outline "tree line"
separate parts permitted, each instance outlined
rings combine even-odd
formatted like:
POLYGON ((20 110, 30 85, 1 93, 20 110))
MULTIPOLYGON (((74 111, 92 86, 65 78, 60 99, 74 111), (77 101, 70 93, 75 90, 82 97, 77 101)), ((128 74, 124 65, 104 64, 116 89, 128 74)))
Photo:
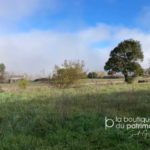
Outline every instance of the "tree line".
MULTIPOLYGON (((130 83, 132 83, 135 78, 140 75, 140 76, 144 76, 144 71, 141 66, 140 67, 139 61, 143 62, 144 57, 140 42, 132 39, 127 39, 129 40, 123 40, 125 41, 119 43, 118 46, 113 49, 110 53, 108 61, 105 63, 104 70, 109 74, 114 74, 118 72, 120 72, 124 75, 125 79, 125 82, 130 83)), ((61 68, 57 65, 54 66, 53 74, 48 76, 49 83, 54 86, 59 87, 67 87, 73 85, 77 80, 87 78, 87 71, 89 71, 84 69, 85 65, 84 61, 74 60, 69 61, 65 60, 61 68)), ((0 64, 0 78, 1 82, 5 79, 4 74, 5 68, 6 68, 4 64, 0 64)), ((95 72, 90 72, 88 75, 89 78, 94 78, 98 76, 95 72)), ((100 75, 101 78, 105 75, 103 71, 100 75)))

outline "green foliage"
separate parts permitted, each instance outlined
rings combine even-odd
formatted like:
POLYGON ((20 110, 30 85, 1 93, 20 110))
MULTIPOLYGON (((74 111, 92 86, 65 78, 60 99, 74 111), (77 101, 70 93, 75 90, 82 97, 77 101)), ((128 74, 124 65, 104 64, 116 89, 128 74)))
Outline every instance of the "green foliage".
POLYGON ((88 78, 97 78, 98 76, 99 75, 95 72, 91 72, 88 74, 88 78))
POLYGON ((128 80, 133 80, 133 78, 137 77, 142 71, 142 69, 138 61, 143 61, 144 57, 143 53, 141 49, 141 45, 139 41, 134 41, 136 40, 128 39, 130 40, 125 40, 122 42, 118 44, 118 46, 113 49, 110 53, 110 57, 108 61, 106 63, 104 67, 105 71, 108 71, 109 75, 110 74, 114 72, 122 72, 124 74, 126 83, 127 82, 131 82, 128 80), (132 79, 128 78, 130 74, 132 74, 131 78, 132 79))
POLYGON ((4 72, 6 68, 4 64, 2 62, 0 65, 0 75, 4 75, 4 72))
POLYGON ((128 75, 128 83, 131 84, 134 82, 135 78, 136 77, 129 77, 128 75))
POLYGON ((139 76, 144 77, 145 74, 143 69, 142 68, 140 73, 139 71, 139 76))
POLYGON ((20 80, 19 78, 18 82, 18 86, 21 88, 19 89, 26 90, 28 83, 28 79, 26 77, 24 80, 20 80))
POLYGON ((84 71, 84 65, 85 67, 84 61, 79 62, 81 61, 77 60, 78 61, 69 61, 68 63, 66 59, 62 65, 65 68, 60 68, 56 65, 55 64, 53 76, 49 76, 49 82, 52 86, 61 87, 59 88, 68 87, 74 84, 77 80, 86 78, 87 76, 86 71, 84 71))

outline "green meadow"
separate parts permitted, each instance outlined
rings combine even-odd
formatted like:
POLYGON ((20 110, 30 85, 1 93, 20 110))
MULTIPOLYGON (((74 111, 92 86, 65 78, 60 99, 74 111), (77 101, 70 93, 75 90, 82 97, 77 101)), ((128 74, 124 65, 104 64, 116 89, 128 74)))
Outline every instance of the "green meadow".
MULTIPOLYGON (((149 118, 150 114, 150 83, 135 83, 133 84, 94 85, 89 85, 80 87, 68 88, 64 89, 52 88, 43 89, 42 87, 31 90, 22 91, 4 92, 0 92, 0 149, 5 150, 78 150, 148 150, 150 147, 150 131, 148 128, 145 135, 141 133, 145 133, 145 129, 118 129, 114 126, 105 130, 105 118, 114 120, 116 125, 116 117, 124 118, 122 117, 133 118, 140 117, 149 118), (132 135, 135 134, 140 133, 137 135, 132 135)), ((108 120, 107 125, 111 126, 112 122, 108 120)))

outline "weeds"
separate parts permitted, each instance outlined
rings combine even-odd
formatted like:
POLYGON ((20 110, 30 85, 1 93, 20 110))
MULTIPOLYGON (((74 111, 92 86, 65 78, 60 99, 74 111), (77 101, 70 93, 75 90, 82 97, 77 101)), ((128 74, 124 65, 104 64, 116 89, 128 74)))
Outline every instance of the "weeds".
POLYGON ((26 77, 24 80, 20 80, 19 78, 18 82, 18 86, 21 88, 19 89, 26 90, 28 83, 28 79, 26 77))
POLYGON ((39 93, 40 92, 44 90, 44 89, 40 87, 36 89, 39 93))
POLYGON ((1 115, 0 118, 0 145, 1 149, 57 149, 67 149, 65 150, 74 149, 101 149, 105 150, 108 149, 117 150, 121 149, 140 150, 141 148, 148 149, 150 145, 148 139, 141 138, 137 139, 135 138, 129 139, 126 130, 118 130, 114 128, 105 131, 105 115, 109 118, 121 117, 125 116, 134 118, 138 116, 148 118, 150 113, 150 85, 142 83, 142 86, 138 84, 128 85, 108 85, 102 86, 92 85, 78 88, 54 89, 42 89, 42 88, 31 91, 25 91, 7 92, 1 93, 0 110, 1 115))

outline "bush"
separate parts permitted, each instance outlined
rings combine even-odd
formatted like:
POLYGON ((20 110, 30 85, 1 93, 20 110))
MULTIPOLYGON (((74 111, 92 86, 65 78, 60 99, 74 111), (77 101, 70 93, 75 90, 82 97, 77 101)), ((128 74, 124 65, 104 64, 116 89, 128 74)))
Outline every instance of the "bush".
POLYGON ((88 74, 88 78, 97 78, 98 76, 99 75, 95 72, 91 72, 88 74))
POLYGON ((77 60, 79 61, 69 61, 68 63, 66 59, 62 65, 65 68, 60 68, 56 65, 55 64, 53 76, 49 76, 49 84, 53 86, 62 88, 71 86, 72 85, 78 80, 82 78, 82 79, 87 77, 86 71, 84 71, 84 65, 85 67, 84 61, 79 62, 81 61, 77 60))
POLYGON ((128 77, 128 83, 131 84, 134 82, 135 77, 128 77))
POLYGON ((1 75, 0 78, 0 83, 5 83, 5 76, 1 75))
POLYGON ((144 72, 140 72, 139 75, 140 77, 144 77, 145 75, 145 73, 144 72))
POLYGON ((23 90, 26 90, 28 83, 28 79, 26 77, 24 80, 20 80, 19 78, 18 82, 18 86, 23 90))

